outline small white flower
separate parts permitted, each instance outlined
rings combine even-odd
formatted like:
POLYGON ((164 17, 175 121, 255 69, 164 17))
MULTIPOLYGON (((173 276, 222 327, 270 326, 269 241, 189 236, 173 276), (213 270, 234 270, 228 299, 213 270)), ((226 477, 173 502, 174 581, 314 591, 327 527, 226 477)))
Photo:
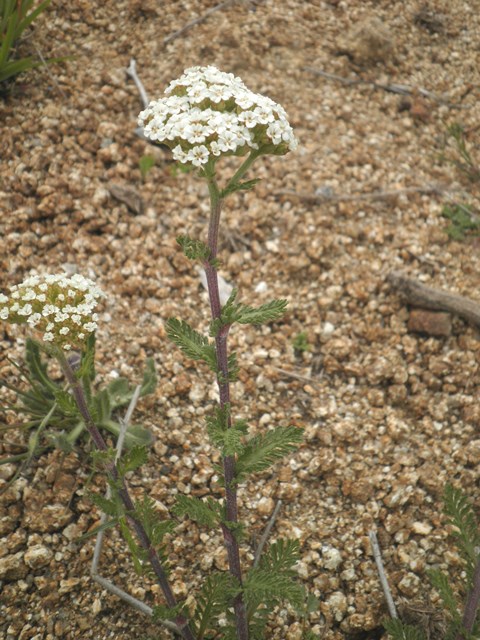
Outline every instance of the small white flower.
POLYGON ((58 309, 56 306, 50 304, 46 304, 42 311, 42 316, 46 317, 55 313, 59 310, 58 309))
POLYGON ((45 332, 43 335, 43 340, 46 342, 50 342, 54 340, 54 334, 50 332, 45 332))
POLYGON ((32 289, 27 289, 21 299, 24 301, 28 301, 33 300, 36 298, 36 294, 34 290, 32 289))
POLYGON ((18 309, 18 315, 20 315, 27 316, 31 314, 33 310, 31 304, 27 304, 22 307, 18 309))
POLYGON ((72 348, 70 344, 64 344, 63 347, 63 349, 69 351, 67 350, 71 350, 71 348, 72 348))
POLYGON ((62 335, 67 335, 70 331, 69 327, 65 326, 66 327, 63 327, 59 330, 59 334, 62 335))
POLYGON ((3 307, 5 308, 0 309, 0 319, 5 320, 9 317, 9 310, 7 307, 3 307))
POLYGON ((84 325, 84 330, 88 332, 92 332, 96 330, 97 326, 96 322, 89 322, 84 325))
POLYGON ((199 167, 203 164, 207 163, 209 158, 209 153, 207 148, 204 144, 199 146, 196 146, 191 149, 190 150, 187 155, 188 161, 192 163, 195 166, 199 167))
POLYGON ((0 303, 4 303, 8 302, 9 298, 5 295, 0 293, 0 303))
POLYGON ((42 319, 42 317, 40 313, 34 313, 28 318, 27 322, 30 326, 34 327, 37 326, 42 319))

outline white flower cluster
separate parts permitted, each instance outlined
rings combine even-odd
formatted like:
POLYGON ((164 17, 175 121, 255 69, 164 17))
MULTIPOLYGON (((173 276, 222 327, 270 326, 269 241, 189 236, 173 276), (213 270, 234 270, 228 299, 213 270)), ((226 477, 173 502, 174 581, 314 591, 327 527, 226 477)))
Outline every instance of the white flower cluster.
POLYGON ((284 154, 297 147, 297 142, 287 118, 285 110, 271 99, 250 91, 239 78, 230 73, 221 72, 213 66, 188 68, 178 80, 170 83, 166 90, 167 97, 150 103, 146 109, 139 114, 138 122, 147 138, 153 141, 166 144, 172 149, 174 159, 182 163, 200 167, 206 164, 212 156, 229 155, 243 155, 254 148, 262 153, 284 154))
POLYGON ((10 287, 10 297, 0 293, 0 319, 16 324, 25 324, 42 335, 43 341, 52 343, 66 350, 83 343, 96 329, 98 317, 93 311, 97 305, 100 297, 104 297, 103 292, 90 280, 76 273, 71 278, 64 275, 37 275, 29 277, 21 284, 10 287))

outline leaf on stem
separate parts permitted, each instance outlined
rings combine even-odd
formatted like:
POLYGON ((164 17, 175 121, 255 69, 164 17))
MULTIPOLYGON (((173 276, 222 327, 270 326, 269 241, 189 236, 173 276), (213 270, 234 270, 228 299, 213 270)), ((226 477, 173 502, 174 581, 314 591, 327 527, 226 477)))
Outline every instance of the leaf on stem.
POLYGON ((198 627, 197 636, 197 640, 203 640, 205 634, 209 629, 213 629, 212 621, 224 612, 229 606, 234 598, 241 590, 231 573, 212 573, 206 580, 196 598, 197 604, 194 615, 194 621, 198 627))
POLYGON ((229 429, 228 422, 230 405, 226 404, 222 409, 216 409, 214 414, 207 417, 207 432, 213 445, 219 448, 223 457, 228 456, 232 456, 241 453, 244 449, 244 437, 248 430, 248 426, 244 420, 239 420, 233 423, 229 429))
POLYGON ((203 361, 209 366, 212 371, 217 372, 215 349, 214 345, 209 343, 208 338, 203 336, 192 328, 187 322, 171 318, 166 322, 166 332, 170 339, 184 352, 186 356, 194 360, 199 360, 203 361))
POLYGON ((118 471, 121 477, 124 477, 126 473, 133 471, 145 464, 147 461, 148 455, 148 451, 145 446, 135 445, 122 456, 117 465, 118 471))
POLYGON ((445 607, 451 615, 453 621, 457 623, 461 623, 461 618, 458 612, 456 599, 450 581, 449 577, 439 570, 432 570, 427 573, 433 587, 437 590, 441 597, 445 607))
POLYGON ((230 325, 236 322, 243 324, 260 324, 275 320, 284 315, 287 305, 287 301, 281 299, 268 302, 256 308, 240 303, 234 303, 239 290, 234 289, 227 302, 222 309, 221 316, 221 321, 222 325, 230 325))
POLYGON ((251 473, 262 471, 273 464, 279 459, 294 450, 303 439, 303 431, 297 427, 290 426, 286 427, 278 427, 275 429, 255 436, 248 441, 243 452, 238 456, 236 467, 237 479, 239 480, 251 473))
POLYGON ((185 256, 192 260, 199 260, 203 262, 208 261, 211 253, 211 251, 207 244, 206 244, 200 240, 190 238, 189 236, 179 236, 176 240, 181 247, 185 256))
POLYGON ((393 618, 383 622, 385 628, 393 640, 426 640, 425 636, 422 630, 416 627, 402 623, 399 618, 393 618))
POLYGON ((456 489, 451 485, 446 485, 444 500, 445 500, 444 511, 449 518, 450 523, 457 529, 453 533, 457 540, 457 544, 460 552, 467 564, 467 572, 470 585, 478 556, 478 549, 480 546, 480 533, 475 513, 472 506, 466 497, 460 490, 456 489))
POLYGON ((276 603, 283 600, 288 600, 297 610, 304 606, 305 598, 304 588, 295 580, 296 576, 293 566, 299 559, 299 543, 295 540, 279 540, 270 545, 266 553, 262 556, 258 566, 250 570, 244 582, 244 593, 249 615, 258 632, 261 632, 261 628, 265 625, 266 617, 276 603))
POLYGON ((212 528, 222 522, 224 517, 224 511, 223 507, 220 503, 209 497, 204 501, 198 498, 179 494, 176 498, 176 504, 172 509, 173 513, 180 517, 185 515, 199 524, 212 528))
POLYGON ((229 184, 226 188, 221 191, 220 196, 222 198, 224 198, 232 193, 242 190, 244 191, 253 189, 257 183, 258 183, 262 180, 257 178, 258 179, 254 179, 242 182, 233 182, 229 184))

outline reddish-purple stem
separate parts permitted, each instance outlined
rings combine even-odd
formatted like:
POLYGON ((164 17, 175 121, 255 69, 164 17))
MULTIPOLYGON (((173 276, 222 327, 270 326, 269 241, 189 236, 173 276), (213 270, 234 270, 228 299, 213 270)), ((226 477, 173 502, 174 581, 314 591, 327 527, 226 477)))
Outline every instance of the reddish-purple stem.
MULTIPOLYGON (((219 226, 222 203, 215 180, 212 177, 209 181, 209 188, 211 200, 211 211, 208 234, 208 244, 210 251, 209 260, 204 262, 212 318, 215 320, 221 317, 221 306, 217 271, 214 265, 217 258, 219 226)), ((224 326, 219 331, 215 339, 216 349, 216 358, 218 370, 217 380, 219 391, 219 403, 221 409, 230 403, 230 385, 229 381, 227 340, 230 326, 224 326)), ((238 522, 237 492, 235 482, 235 456, 224 456, 223 461, 225 488, 226 520, 234 523, 238 522)), ((242 584, 242 576, 239 547, 235 534, 225 525, 221 525, 231 574, 242 584)), ((233 601, 238 640, 248 640, 249 633, 246 608, 242 592, 233 601)), ((228 414, 227 428, 231 428, 231 418, 228 414)))
MULTIPOLYGON (((474 572, 472 588, 468 594, 462 621, 463 630, 470 634, 472 632, 475 622, 480 602, 480 556, 478 556, 474 572)), ((464 634, 461 630, 456 636, 455 640, 464 640, 464 634)))

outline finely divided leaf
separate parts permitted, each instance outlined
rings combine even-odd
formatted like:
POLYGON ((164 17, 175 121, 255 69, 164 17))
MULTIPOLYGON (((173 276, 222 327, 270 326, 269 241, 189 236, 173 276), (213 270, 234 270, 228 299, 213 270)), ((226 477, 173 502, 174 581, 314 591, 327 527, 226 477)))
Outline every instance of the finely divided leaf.
POLYGON ((176 504, 172 510, 177 516, 182 516, 186 515, 191 519, 202 525, 212 528, 219 524, 222 520, 224 516, 223 512, 223 508, 220 503, 216 502, 213 498, 209 497, 204 501, 198 498, 184 495, 178 495, 176 499, 176 504))
POLYGON ((239 479, 250 473, 262 471, 272 465, 279 459, 294 450, 303 439, 303 431, 296 427, 291 426, 287 427, 278 427, 275 429, 258 435, 250 439, 246 445, 244 450, 238 458, 236 467, 237 471, 237 476, 239 479))
POLYGON ((209 629, 213 629, 214 625, 212 623, 216 617, 225 612, 234 597, 239 593, 240 589, 231 574, 227 573, 214 573, 207 578, 196 598, 197 605, 194 616, 194 619, 198 626, 197 636, 197 640, 202 640, 209 629))
POLYGON ((199 240, 190 238, 189 236, 179 236, 176 240, 181 247, 185 256, 192 260, 196 260, 207 261, 211 253, 210 248, 203 242, 199 240))
POLYGON ((127 473, 135 470, 143 465, 147 462, 148 455, 148 451, 145 446, 135 445, 126 453, 122 456, 117 466, 119 473, 122 478, 127 473))
POLYGON ((449 518, 451 524, 458 529, 454 533, 457 539, 459 551, 467 563, 467 571, 471 581, 478 556, 478 547, 480 547, 480 532, 475 513, 471 504, 461 491, 448 484, 445 489, 445 501, 444 512, 449 518))
POLYGON ((122 511, 120 505, 117 501, 113 499, 109 499, 99 494, 91 493, 90 492, 89 496, 92 501, 102 512, 111 517, 117 519, 119 515, 122 511))
POLYGON ((393 618, 383 622, 385 628, 393 640, 426 640, 424 633, 418 628, 408 625, 402 623, 399 618, 393 618))
POLYGON ((284 314, 287 304, 287 300, 274 300, 264 304, 256 308, 240 303, 234 303, 239 290, 234 289, 227 302, 222 309, 221 316, 221 321, 223 325, 230 325, 235 322, 242 324, 260 324, 278 319, 284 314))
POLYGON ((174 607, 169 607, 165 605, 155 605, 153 608, 153 621, 170 620, 174 620, 179 616, 188 615, 188 611, 185 610, 185 602, 180 602, 174 607))
POLYGON ((187 322, 172 318, 167 321, 166 328, 167 334, 172 341, 190 358, 194 360, 201 360, 207 363, 211 370, 215 372, 217 371, 215 352, 214 345, 209 344, 208 338, 203 336, 192 328, 187 322))
POLYGON ((232 193, 242 190, 248 190, 253 189, 256 184, 261 180, 259 179, 254 179, 246 181, 232 184, 227 186, 221 193, 221 199, 232 193))

